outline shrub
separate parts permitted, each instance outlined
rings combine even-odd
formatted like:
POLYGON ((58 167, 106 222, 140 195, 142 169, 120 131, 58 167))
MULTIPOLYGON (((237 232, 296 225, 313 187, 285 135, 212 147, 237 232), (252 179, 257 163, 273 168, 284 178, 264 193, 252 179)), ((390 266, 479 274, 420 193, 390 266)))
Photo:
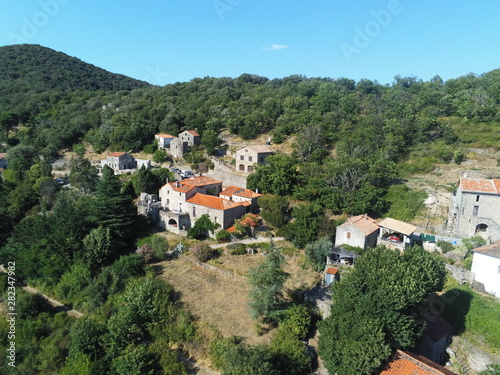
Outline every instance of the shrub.
POLYGON ((164 260, 169 249, 169 245, 168 242, 165 237, 159 236, 153 236, 151 240, 151 248, 154 255, 156 259, 160 260, 164 260))
POLYGON ((244 244, 238 243, 240 244, 236 244, 236 246, 230 251, 231 255, 243 255, 247 254, 247 249, 245 244, 244 244))
POLYGON ((455 150, 454 154, 453 155, 453 159, 455 163, 455 164, 460 165, 466 158, 466 157, 465 153, 461 150, 455 150))
POLYGON ((454 250, 454 246, 450 243, 446 241, 440 240, 438 241, 437 242, 437 246, 441 249, 442 253, 446 253, 454 250))
POLYGON ((153 261, 155 258, 154 252, 153 251, 150 245, 146 244, 136 250, 135 253, 139 255, 144 258, 145 263, 149 263, 153 261))
POLYGON ((216 240, 220 243, 229 242, 231 237, 230 233, 225 230, 221 230, 216 233, 216 240))
POLYGON ((151 144, 149 145, 144 146, 143 151, 144 153, 149 154, 153 154, 155 151, 155 149, 153 145, 151 144))
POLYGON ((217 254, 208 244, 204 243, 200 243, 192 246, 190 250, 192 254, 197 260, 201 262, 205 262, 213 258, 217 254))

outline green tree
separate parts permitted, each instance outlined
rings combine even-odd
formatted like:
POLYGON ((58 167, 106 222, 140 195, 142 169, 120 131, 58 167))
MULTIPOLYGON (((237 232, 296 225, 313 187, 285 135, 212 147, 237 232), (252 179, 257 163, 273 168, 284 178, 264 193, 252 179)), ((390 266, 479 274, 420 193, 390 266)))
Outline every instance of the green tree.
POLYGON ((114 247, 124 246, 134 235, 135 224, 137 219, 136 211, 129 198, 126 194, 121 193, 121 183, 117 176, 115 176, 112 169, 104 166, 101 179, 97 185, 96 190, 95 198, 92 202, 93 221, 98 225, 110 230, 113 240, 114 247))
POLYGON ((69 356, 77 356, 79 353, 87 355, 93 361, 100 359, 105 354, 105 350, 103 346, 103 336, 106 331, 106 326, 88 317, 84 317, 77 320, 71 327, 70 334, 71 340, 69 352, 69 356))
POLYGON ((153 162, 158 163, 162 163, 166 161, 167 160, 167 156, 164 150, 163 149, 159 149, 155 151, 152 158, 153 162))
POLYGON ((322 237, 316 241, 309 243, 305 246, 305 251, 306 257, 311 264, 314 270, 320 272, 325 268, 326 262, 326 258, 330 253, 333 247, 333 244, 329 237, 324 236, 326 237, 322 237))
POLYGON ((100 226, 97 228, 92 229, 88 235, 83 240, 83 247, 85 251, 83 257, 91 269, 104 265, 112 253, 112 240, 110 230, 111 229, 100 226))
POLYGON ((294 187, 297 183, 297 168, 293 159, 288 155, 281 153, 276 153, 275 155, 271 155, 266 160, 266 164, 260 164, 256 166, 255 172, 250 175, 247 180, 247 187, 252 190, 260 189, 258 190, 265 193, 271 193, 282 196, 291 194, 294 187))
POLYGON ((199 219, 197 219, 193 227, 189 228, 187 234, 189 238, 194 238, 200 240, 205 239, 208 235, 209 232, 213 234, 220 226, 220 224, 212 222, 207 214, 203 214, 199 219))
POLYGON ((72 156, 69 166, 70 167, 69 180, 72 186, 81 190, 85 195, 93 191, 94 191, 98 178, 96 168, 92 166, 89 160, 84 157, 84 154, 78 153, 72 156))
POLYGON ((137 196, 141 194, 139 193, 145 192, 149 194, 157 193, 158 189, 158 179, 156 175, 149 169, 143 166, 138 170, 137 170, 132 179, 135 192, 137 196))
POLYGON ((289 220, 290 203, 286 198, 278 195, 273 195, 265 194, 258 198, 258 203, 261 211, 260 213, 265 222, 275 228, 279 228, 286 224, 289 220))
POLYGON ((203 132, 201 140, 203 146, 205 147, 207 154, 212 155, 214 154, 216 148, 220 146, 222 142, 219 138, 217 132, 213 130, 209 129, 203 132))
POLYGON ((293 221, 287 227, 285 234, 287 238, 293 241, 295 245, 302 248, 317 238, 317 234, 320 228, 320 225, 324 217, 324 212, 321 206, 314 204, 301 204, 293 209, 292 213, 293 221))
POLYGON ((261 317, 265 320, 271 320, 276 318, 275 313, 281 308, 282 304, 283 288, 285 282, 290 275, 283 270, 285 259, 280 250, 273 245, 270 249, 263 263, 251 269, 249 273, 249 283, 251 288, 250 293, 250 307, 254 317, 261 317))
POLYGON ((1 112, 0 115, 0 130, 5 132, 6 139, 7 137, 8 139, 9 133, 19 122, 19 119, 16 113, 10 112, 1 112))
POLYGON ((334 287, 332 315, 319 325, 321 334, 319 343, 320 353, 330 373, 336 372, 340 375, 371 374, 389 355, 392 348, 412 348, 423 332, 424 326, 422 320, 418 320, 419 305, 432 294, 443 289, 446 271, 442 260, 419 247, 406 248, 403 255, 396 251, 379 246, 358 258, 355 268, 338 283, 334 287), (354 351, 359 355, 353 356, 354 351))

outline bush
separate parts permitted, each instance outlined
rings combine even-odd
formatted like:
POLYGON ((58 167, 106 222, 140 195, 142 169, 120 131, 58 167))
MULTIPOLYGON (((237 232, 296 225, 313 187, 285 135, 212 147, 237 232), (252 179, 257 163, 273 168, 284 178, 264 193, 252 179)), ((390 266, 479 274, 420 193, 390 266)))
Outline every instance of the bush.
POLYGON ((233 255, 246 255, 247 253, 247 248, 245 244, 238 243, 235 247, 231 249, 230 254, 233 255))
POLYGON ((135 253, 139 255, 144 258, 145 263, 149 263, 155 260, 155 256, 152 249, 150 245, 146 244, 136 250, 135 253))
POLYGON ((192 246, 190 250, 192 254, 197 260, 201 262, 205 262, 215 257, 217 253, 217 252, 212 249, 208 244, 204 243, 200 243, 193 246, 192 246))
POLYGON ((165 237, 161 236, 153 236, 151 240, 151 248, 154 255, 156 259, 160 260, 164 260, 169 249, 169 245, 168 242, 165 237))
POLYGON ((437 240, 437 245, 441 250, 443 254, 448 253, 446 252, 452 251, 454 250, 454 246, 450 243, 446 241, 440 240, 438 242, 437 240))
POLYGON ((461 150, 455 150, 453 157, 455 164, 460 165, 466 158, 466 157, 465 153, 461 150))
POLYGON ((143 152, 147 154, 152 154, 156 151, 155 150, 154 146, 150 144, 151 145, 147 145, 145 147, 144 145, 143 152))
POLYGON ((44 312, 51 312, 53 308, 49 302, 42 294, 36 293, 37 294, 20 293, 18 296, 16 310, 19 316, 21 316, 24 320, 36 318, 40 314, 44 312))
POLYGON ((231 234, 225 230, 221 230, 217 232, 215 237, 218 242, 221 243, 229 242, 231 237, 231 234))

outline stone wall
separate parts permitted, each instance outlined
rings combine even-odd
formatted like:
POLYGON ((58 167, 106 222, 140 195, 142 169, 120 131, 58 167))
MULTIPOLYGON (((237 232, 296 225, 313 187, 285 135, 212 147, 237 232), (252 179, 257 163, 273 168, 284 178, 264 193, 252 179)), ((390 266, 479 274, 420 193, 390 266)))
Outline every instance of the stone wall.
POLYGON ((214 169, 204 174, 207 176, 223 182, 223 186, 235 186, 243 188, 246 188, 246 181, 247 175, 238 174, 231 168, 227 166, 215 158, 211 158, 214 164, 214 169))
POLYGON ((471 284, 473 284, 472 283, 474 279, 474 275, 472 272, 460 267, 454 266, 449 264, 445 264, 446 269, 450 272, 451 276, 455 279, 461 284, 465 282, 471 284))

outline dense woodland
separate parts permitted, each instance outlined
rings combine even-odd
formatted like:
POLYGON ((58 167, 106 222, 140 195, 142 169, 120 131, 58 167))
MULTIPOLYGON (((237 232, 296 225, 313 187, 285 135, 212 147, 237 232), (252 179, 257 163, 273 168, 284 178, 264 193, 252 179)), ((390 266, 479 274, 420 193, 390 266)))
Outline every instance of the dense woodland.
MULTIPOLYGON (((201 134, 204 153, 224 153, 224 146, 216 136, 223 130, 247 140, 269 133, 274 144, 291 142, 293 153, 276 153, 249 178, 248 187, 266 193, 259 201, 266 224, 304 250, 311 272, 321 270, 337 224, 324 213, 390 215, 404 220, 414 216, 419 204, 406 205, 409 190, 400 182, 405 175, 428 170, 437 162, 463 162, 467 145, 500 146, 500 69, 480 76, 471 74, 444 82, 437 76, 427 83, 414 77, 396 77, 390 86, 371 81, 293 76, 273 80, 245 73, 237 78, 205 78, 159 87, 110 73, 42 46, 25 45, 0 47, 0 152, 6 152, 9 163, 0 180, 0 264, 16 260, 16 278, 27 281, 87 314, 79 320, 53 313, 41 296, 18 293, 18 309, 27 318, 18 324, 18 364, 22 374, 184 374, 188 348, 200 344, 195 325, 171 286, 157 279, 145 262, 164 259, 169 244, 147 233, 149 223, 136 215, 132 201, 142 191, 155 191, 170 174, 162 167, 120 179, 106 168, 100 180, 84 156, 85 148, 97 151, 150 151, 155 132, 175 133, 194 128, 201 134), (51 162, 64 150, 75 150, 70 166, 72 189, 62 188, 51 176, 51 162), (140 245, 143 252, 132 253, 140 245)), ((429 295, 443 288, 444 270, 441 261, 416 248, 400 259, 381 248, 363 255, 356 269, 337 287, 335 314, 341 318, 322 322, 323 357, 329 369, 340 374, 369 374, 386 360, 394 347, 413 348, 423 327, 413 314, 429 295), (367 354, 345 368, 348 359, 331 350, 349 340, 348 335, 337 341, 339 332, 352 326, 351 311, 367 320, 357 333, 360 342, 349 349, 367 354), (373 267, 377 259, 393 266, 386 280, 380 280, 373 267), (395 298, 385 293, 402 279, 408 280, 395 298), (422 264, 434 272, 423 280, 422 264), (383 309, 376 306, 381 295, 388 300, 383 309), (376 312, 369 320, 366 308, 376 312), (349 300, 353 294, 361 296, 359 300, 349 300)), ((269 346, 253 348, 236 338, 215 338, 208 348, 213 363, 224 374, 307 374, 313 364, 301 343, 311 324, 310 312, 303 304, 285 304, 281 297, 286 275, 282 269, 284 259, 279 249, 272 248, 264 264, 251 272, 251 309, 255 319, 276 326, 277 332, 269 346)), ((8 326, 4 320, 0 322, 1 334, 7 333, 8 326)), ((3 363, 2 374, 12 371, 3 363)), ((415 203, 423 198, 414 192, 415 203)))

